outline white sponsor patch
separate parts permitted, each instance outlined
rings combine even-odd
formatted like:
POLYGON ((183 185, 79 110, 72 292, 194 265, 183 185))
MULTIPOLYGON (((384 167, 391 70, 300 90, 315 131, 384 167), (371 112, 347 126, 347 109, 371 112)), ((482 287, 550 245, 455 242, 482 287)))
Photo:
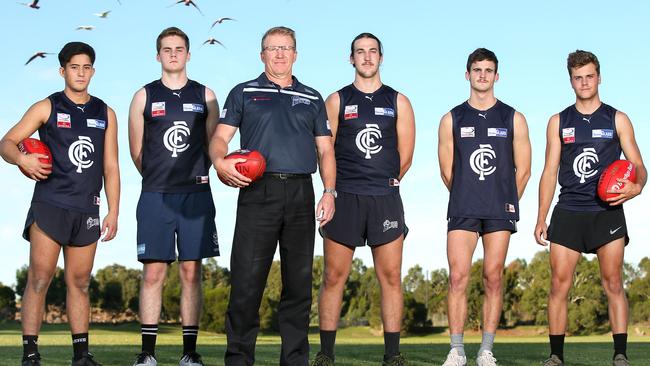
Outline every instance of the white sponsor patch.
POLYGON ((505 128, 488 128, 487 133, 488 137, 503 137, 503 138, 507 137, 507 132, 509 131, 505 128))
POLYGON ((310 105, 311 103, 312 102, 308 99, 307 98, 296 95, 295 95, 293 96, 292 97, 292 106, 294 106, 300 104, 310 105))
POLYGON ((204 111, 204 106, 200 104, 192 103, 184 103, 183 106, 183 111, 186 112, 190 112, 203 113, 204 111))
POLYGON ((326 126, 328 130, 331 130, 331 125, 329 120, 326 120, 326 126))
POLYGON ((106 123, 104 120, 94 119, 87 119, 87 127, 103 129, 107 128, 106 127, 106 123))
POLYGON ((196 184, 205 184, 209 183, 209 176, 196 176, 195 180, 196 184))
POLYGON ((97 218, 89 217, 86 222, 87 226, 87 230, 90 230, 92 227, 101 225, 100 224, 98 216, 97 218))
POLYGON ((222 119, 226 117, 227 113, 227 109, 225 108, 221 111, 220 116, 221 120, 222 119))
POLYGON ((165 107, 165 102, 153 102, 151 106, 152 113, 152 117, 165 116, 166 112, 165 107))
POLYGON ((146 248, 146 244, 144 243, 141 243, 137 244, 137 255, 144 255, 145 253, 146 248))
POLYGON ((383 222, 383 232, 385 232, 391 229, 397 229, 398 227, 398 221, 389 221, 388 219, 383 222))
POLYGON ((400 182, 399 179, 393 178, 389 178, 389 186, 394 187, 396 187, 400 186, 400 182))
POLYGON ((394 110, 391 108, 389 108, 375 107, 374 110, 375 115, 381 116, 385 116, 394 117, 395 115, 394 110))
POLYGON ((346 105, 344 109, 344 118, 345 120, 358 118, 358 105, 346 105))
POLYGON ((70 117, 70 115, 65 113, 57 113, 57 122, 71 122, 70 117))
POLYGON ((473 127, 461 127, 461 138, 474 138, 475 136, 475 128, 473 127))
POLYGON ((516 212, 515 205, 508 203, 506 203, 505 206, 506 212, 513 213, 515 213, 516 212))
POLYGON ((612 139, 613 137, 613 130, 609 129, 596 129, 592 130, 592 138, 603 138, 612 139))

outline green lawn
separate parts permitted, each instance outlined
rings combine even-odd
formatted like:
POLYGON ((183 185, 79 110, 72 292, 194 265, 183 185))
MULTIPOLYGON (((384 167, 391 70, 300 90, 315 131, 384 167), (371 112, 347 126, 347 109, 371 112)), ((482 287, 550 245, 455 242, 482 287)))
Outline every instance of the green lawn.
MULTIPOLYGON (((93 325, 91 329, 91 351, 95 353, 96 359, 106 365, 131 365, 140 348, 139 325, 135 324, 112 325, 93 325)), ((337 336, 337 365, 380 365, 383 351, 383 337, 372 334, 366 327, 342 329, 337 336)), ((498 336, 494 351, 501 365, 538 365, 548 352, 545 336, 498 336)), ((612 348, 611 337, 607 335, 584 337, 570 337, 565 348, 567 365, 584 366, 611 365, 612 348)), ((446 332, 442 331, 424 336, 412 336, 403 338, 401 349, 412 365, 441 365, 448 349, 446 332)), ((39 340, 41 353, 44 358, 44 365, 69 365, 71 354, 70 337, 67 325, 45 325, 39 340)), ((180 326, 161 326, 158 339, 157 356, 160 365, 176 365, 182 348, 180 326)), ((22 353, 19 324, 0 325, 0 365, 18 365, 22 353)), ((222 365, 225 346, 225 335, 201 332, 199 340, 199 352, 203 354, 205 365, 222 365)), ((279 337, 275 335, 261 335, 258 340, 257 365, 278 365, 279 337)), ((633 365, 650 365, 650 337, 630 337, 628 353, 633 365)), ((470 335, 466 337, 467 344, 466 349, 470 356, 476 353, 480 339, 478 335, 470 335)), ((318 350, 318 332, 314 329, 310 335, 313 354, 318 350)), ((472 359, 468 365, 475 365, 472 359)))

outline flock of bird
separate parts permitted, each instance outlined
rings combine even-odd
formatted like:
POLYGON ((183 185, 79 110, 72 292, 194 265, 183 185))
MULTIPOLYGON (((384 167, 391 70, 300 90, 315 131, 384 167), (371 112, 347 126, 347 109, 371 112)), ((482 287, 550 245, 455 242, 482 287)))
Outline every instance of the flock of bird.
MULTIPOLYGON (((180 4, 187 6, 192 6, 197 9, 201 15, 205 15, 203 13, 197 5, 194 0, 178 0, 167 7, 171 7, 180 4)), ((25 64, 26 65, 39 58, 46 58, 46 55, 51 55, 55 53, 40 51, 35 53, 29 58, 25 64)), ((33 0, 27 3, 18 2, 18 4, 34 9, 40 9, 41 7, 39 4, 40 0, 33 0)), ((227 21, 235 21, 235 19, 228 17, 221 17, 214 20, 210 28, 212 30, 217 25, 227 21)), ((218 44, 225 48, 225 45, 217 39, 210 37, 201 45, 209 44, 210 45, 218 44)), ((99 18, 104 19, 108 18, 111 11, 108 10, 92 14, 99 18)), ((74 30, 91 31, 96 27, 92 25, 80 25, 74 30)), ((121 0, 116 1, 121 5, 121 0)))

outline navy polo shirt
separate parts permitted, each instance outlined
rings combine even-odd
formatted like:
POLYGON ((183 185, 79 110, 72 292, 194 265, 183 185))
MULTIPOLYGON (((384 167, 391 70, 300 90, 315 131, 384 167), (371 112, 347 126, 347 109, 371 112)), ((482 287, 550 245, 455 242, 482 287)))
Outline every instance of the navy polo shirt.
POLYGON ((220 117, 220 123, 240 128, 240 148, 260 151, 266 160, 267 166, 266 171, 271 172, 299 174, 313 174, 317 167, 317 156, 315 136, 331 136, 324 102, 320 94, 315 90, 302 84, 294 77, 291 87, 282 88, 269 80, 264 72, 256 79, 242 83, 233 88, 227 98, 220 117))

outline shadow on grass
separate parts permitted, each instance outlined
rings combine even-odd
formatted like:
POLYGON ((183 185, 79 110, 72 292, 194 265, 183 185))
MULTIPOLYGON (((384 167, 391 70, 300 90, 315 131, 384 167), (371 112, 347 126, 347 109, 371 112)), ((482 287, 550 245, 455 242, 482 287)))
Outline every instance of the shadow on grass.
MULTIPOLYGON (((548 352, 548 345, 544 343, 497 343, 494 349, 495 355, 499 360, 499 365, 527 366, 540 364, 548 352)), ((568 365, 577 366, 611 366, 612 343, 570 343, 565 346, 565 357, 568 365)), ((357 366, 381 366, 383 345, 341 345, 336 347, 338 366, 352 365, 357 366)), ((410 366, 439 365, 443 362, 448 350, 448 345, 414 344, 401 346, 401 351, 407 358, 410 366)), ((96 360, 106 366, 113 365, 131 366, 139 349, 139 345, 127 346, 91 346, 91 350, 96 356, 96 360)), ((43 357, 43 365, 56 366, 70 365, 71 346, 41 346, 40 350, 43 357)), ((650 346, 646 343, 631 343, 628 347, 628 354, 633 365, 650 365, 650 346)), ((278 365, 280 347, 276 345, 258 345, 256 365, 278 365)), ((182 349, 181 345, 175 346, 157 346, 158 365, 174 365, 178 363, 182 349)), ((223 365, 224 345, 205 346, 200 344, 198 351, 202 354, 206 365, 223 365)), ((22 351, 21 347, 5 346, 0 348, 0 365, 18 365, 22 351)), ((478 349, 478 344, 468 344, 466 350, 469 356, 475 355, 478 349)), ((318 350, 318 345, 312 345, 312 357, 318 350)), ((472 358, 467 365, 474 366, 475 362, 472 358)))

